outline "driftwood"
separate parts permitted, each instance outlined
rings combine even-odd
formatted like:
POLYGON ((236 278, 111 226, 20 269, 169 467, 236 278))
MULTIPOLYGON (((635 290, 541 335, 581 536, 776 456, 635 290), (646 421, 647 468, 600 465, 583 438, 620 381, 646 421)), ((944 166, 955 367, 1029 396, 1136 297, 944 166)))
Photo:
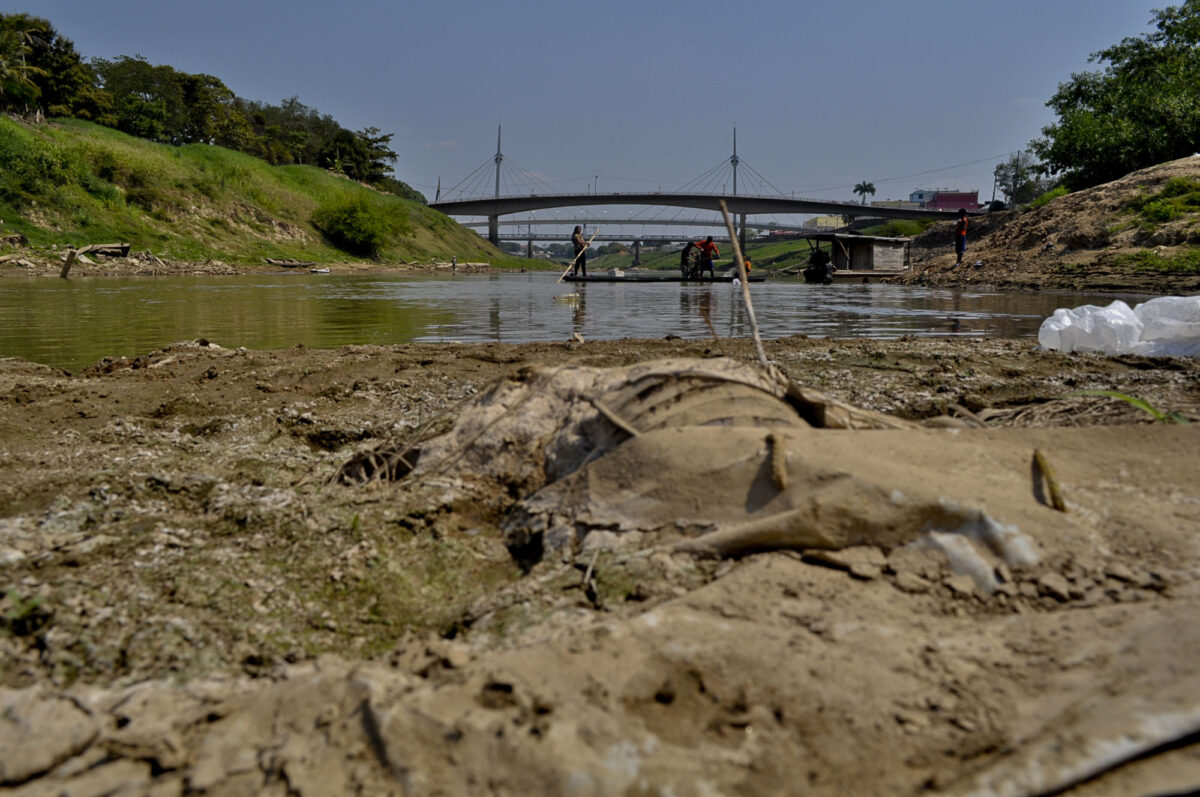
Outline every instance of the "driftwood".
POLYGON ((111 244, 93 244, 68 250, 60 257, 65 260, 70 259, 72 253, 77 257, 84 254, 92 254, 105 257, 124 257, 128 256, 132 245, 128 243, 113 243, 111 244))
POLYGON ((90 253, 102 256, 111 257, 127 257, 131 248, 131 244, 127 243, 113 243, 111 244, 95 244, 86 246, 78 250, 78 254, 90 253))
POLYGON ((60 278, 67 278, 72 265, 77 261, 90 265, 95 265, 94 261, 82 256, 87 253, 108 257, 127 257, 132 245, 128 243, 111 243, 109 244, 93 244, 78 248, 68 249, 62 256, 64 265, 60 273, 60 278))
POLYGON ((266 263, 286 268, 307 267, 315 265, 315 261, 302 261, 291 259, 265 258, 266 263))
POLYGON ((8 255, 0 256, 0 263, 16 260, 21 257, 19 254, 12 254, 8 255))

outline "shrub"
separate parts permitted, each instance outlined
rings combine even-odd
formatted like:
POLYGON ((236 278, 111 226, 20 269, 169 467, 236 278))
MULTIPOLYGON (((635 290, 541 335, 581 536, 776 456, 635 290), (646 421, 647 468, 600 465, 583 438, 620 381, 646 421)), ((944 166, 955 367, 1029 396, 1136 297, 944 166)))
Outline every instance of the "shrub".
POLYGON ((1170 179, 1159 193, 1160 198, 1185 196, 1189 194, 1200 192, 1200 181, 1187 177, 1174 177, 1170 179))
POLYGON ((377 257, 381 249, 391 238, 402 233, 403 227, 399 217, 368 201, 363 197, 322 204, 312 214, 311 221, 316 228, 335 245, 350 253, 362 256, 377 257))
POLYGON ((1030 204, 1030 208, 1035 210, 1042 207, 1057 198, 1068 194, 1069 192, 1065 186, 1060 186, 1042 194, 1033 200, 1030 204))
POLYGON ((884 237, 911 237, 919 235, 927 229, 931 223, 923 220, 893 219, 882 225, 877 234, 884 237))
POLYGON ((1165 199, 1156 199, 1144 204, 1141 209, 1141 215, 1147 220, 1153 223, 1162 223, 1171 221, 1180 217, 1181 211, 1175 204, 1165 199))

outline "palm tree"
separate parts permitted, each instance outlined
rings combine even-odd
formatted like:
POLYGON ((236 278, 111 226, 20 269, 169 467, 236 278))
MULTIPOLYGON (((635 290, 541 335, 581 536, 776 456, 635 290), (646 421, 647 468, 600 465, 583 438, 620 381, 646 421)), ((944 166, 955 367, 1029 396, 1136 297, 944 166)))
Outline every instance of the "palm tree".
POLYGON ((0 30, 0 97, 23 90, 38 91, 32 77, 44 76, 48 74, 45 70, 26 63, 26 56, 31 50, 31 44, 42 41, 37 35, 39 28, 27 14, 11 15, 3 20, 4 25, 0 30))
POLYGON ((873 196, 877 192, 872 182, 864 181, 858 184, 853 188, 853 192, 861 196, 862 202, 865 205, 867 195, 869 194, 873 196))

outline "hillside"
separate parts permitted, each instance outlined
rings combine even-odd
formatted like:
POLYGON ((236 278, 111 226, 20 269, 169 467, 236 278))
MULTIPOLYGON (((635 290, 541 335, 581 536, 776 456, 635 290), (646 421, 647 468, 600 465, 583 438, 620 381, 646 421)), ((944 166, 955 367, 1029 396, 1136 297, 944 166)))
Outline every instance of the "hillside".
POLYGON ((911 251, 913 271, 906 281, 935 285, 981 283, 1013 288, 1121 290, 1154 293, 1186 293, 1200 290, 1200 158, 1189 157, 1131 173, 1118 180, 1057 198, 1039 208, 991 214, 971 220, 964 268, 955 268, 952 242, 953 222, 938 223, 913 241, 911 251))
MULTIPOLYGON (((174 147, 153 143, 80 120, 59 120, 35 127, 0 117, 0 234, 23 234, 29 243, 20 252, 22 259, 42 266, 56 261, 56 250, 94 243, 129 242, 135 252, 149 251, 168 264, 216 260, 239 264, 261 264, 264 258, 290 258, 324 263, 368 259, 387 264, 457 260, 518 264, 479 236, 425 205, 359 184, 322 169, 302 165, 272 166, 259 159, 219 147, 198 144, 174 147), (364 246, 336 245, 313 224, 314 213, 350 207, 356 215, 337 229, 378 245, 373 257, 364 246)), ((11 261, 0 266, 6 272, 18 267, 11 261)))

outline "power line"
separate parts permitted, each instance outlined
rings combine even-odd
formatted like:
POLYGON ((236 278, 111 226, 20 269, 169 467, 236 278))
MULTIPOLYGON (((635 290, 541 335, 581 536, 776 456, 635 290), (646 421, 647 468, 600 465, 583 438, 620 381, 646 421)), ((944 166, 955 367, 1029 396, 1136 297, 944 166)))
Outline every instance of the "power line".
MULTIPOLYGON (((903 180, 951 170, 1007 157, 1011 153, 989 156, 968 162, 949 166, 932 169, 910 174, 873 180, 880 183, 903 180)), ((805 190, 816 193, 853 188, 854 184, 843 185, 805 190)))

